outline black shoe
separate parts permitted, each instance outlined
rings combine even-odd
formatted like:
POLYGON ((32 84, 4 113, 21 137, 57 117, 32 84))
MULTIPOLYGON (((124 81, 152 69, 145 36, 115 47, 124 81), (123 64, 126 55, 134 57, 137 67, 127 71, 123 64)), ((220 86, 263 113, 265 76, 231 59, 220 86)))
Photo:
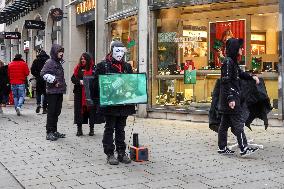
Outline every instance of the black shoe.
POLYGON ((223 149, 219 149, 218 152, 219 154, 230 155, 234 154, 235 151, 233 151, 229 149, 226 147, 223 149))
POLYGON ((54 136, 56 136, 58 138, 65 138, 66 136, 66 134, 63 134, 58 132, 54 132, 54 136))
POLYGON ((43 108, 42 114, 47 114, 47 109, 45 108, 43 108))
POLYGON ((112 155, 108 155, 107 158, 107 163, 111 165, 118 165, 119 163, 119 162, 115 157, 113 154, 112 155))
POLYGON ((54 133, 48 133, 46 137, 46 140, 55 141, 59 138, 55 136, 54 133))
POLYGON ((77 126, 77 131, 76 136, 82 136, 83 135, 82 126, 77 126))
POLYGON ((41 108, 41 106, 37 106, 36 111, 36 113, 39 113, 41 108))
POLYGON ((240 154, 242 157, 245 157, 250 155, 258 151, 260 149, 258 148, 247 147, 243 150, 245 151, 241 151, 240 154))
POLYGON ((122 154, 118 154, 118 158, 117 158, 119 162, 126 164, 127 164, 131 163, 131 159, 124 153, 122 154))
POLYGON ((94 136, 94 126, 90 126, 90 129, 89 136, 94 136))

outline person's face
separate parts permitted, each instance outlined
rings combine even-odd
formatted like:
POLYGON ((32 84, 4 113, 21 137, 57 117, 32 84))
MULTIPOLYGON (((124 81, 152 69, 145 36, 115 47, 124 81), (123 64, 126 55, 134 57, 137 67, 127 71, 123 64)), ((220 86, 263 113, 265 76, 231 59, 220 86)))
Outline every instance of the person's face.
POLYGON ((240 49, 239 47, 239 55, 242 56, 243 54, 243 50, 245 50, 241 47, 240 49))
POLYGON ((59 51, 58 56, 59 59, 63 59, 63 56, 64 52, 60 52, 59 51))
POLYGON ((113 49, 112 56, 115 60, 120 61, 121 61, 125 53, 125 48, 123 47, 114 47, 113 49))
POLYGON ((86 60, 84 56, 83 57, 82 55, 81 60, 82 65, 86 65, 86 60))

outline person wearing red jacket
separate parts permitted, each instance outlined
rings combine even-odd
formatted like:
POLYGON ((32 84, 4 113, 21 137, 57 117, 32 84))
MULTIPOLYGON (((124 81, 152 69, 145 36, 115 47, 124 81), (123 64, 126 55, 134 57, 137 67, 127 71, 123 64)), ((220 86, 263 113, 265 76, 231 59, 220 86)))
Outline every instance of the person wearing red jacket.
POLYGON ((25 84, 26 78, 29 74, 29 69, 27 63, 22 59, 22 55, 20 54, 16 54, 15 57, 11 63, 9 63, 8 68, 8 74, 11 86, 11 88, 14 100, 14 104, 17 115, 20 116, 21 114, 21 109, 24 101, 25 93, 25 84))

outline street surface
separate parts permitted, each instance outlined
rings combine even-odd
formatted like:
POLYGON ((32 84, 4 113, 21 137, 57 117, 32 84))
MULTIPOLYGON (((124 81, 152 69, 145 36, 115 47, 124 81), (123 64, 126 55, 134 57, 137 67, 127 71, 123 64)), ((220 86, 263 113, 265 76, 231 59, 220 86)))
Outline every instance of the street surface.
MULTIPOLYGON (((167 188, 176 189, 211 189, 216 188, 237 189, 284 188, 284 128, 278 127, 269 127, 266 132, 263 127, 253 125, 253 131, 246 130, 248 138, 253 139, 257 143, 264 145, 264 149, 247 158, 241 158, 238 149, 236 154, 232 156, 222 156, 217 153, 217 135, 209 129, 207 123, 196 123, 174 120, 146 119, 136 118, 134 123, 134 117, 129 117, 126 129, 126 140, 128 144, 133 131, 139 133, 139 143, 150 148, 150 161, 139 163, 133 162, 129 165, 121 164, 114 166, 106 164, 106 157, 102 149, 103 124, 95 125, 95 137, 88 136, 89 129, 87 125, 83 126, 84 137, 76 137, 76 127, 73 123, 73 109, 72 102, 65 103, 59 120, 58 131, 67 134, 67 138, 52 142, 45 140, 45 129, 46 115, 35 113, 35 99, 29 99, 24 106, 23 115, 18 117, 12 107, 4 107, 4 114, 0 116, 0 142, 1 146, 0 153, 0 189, 47 189, 51 188, 64 189, 100 189, 104 188, 127 189, 167 188)), ((234 142, 234 137, 229 133, 229 140, 234 142)))

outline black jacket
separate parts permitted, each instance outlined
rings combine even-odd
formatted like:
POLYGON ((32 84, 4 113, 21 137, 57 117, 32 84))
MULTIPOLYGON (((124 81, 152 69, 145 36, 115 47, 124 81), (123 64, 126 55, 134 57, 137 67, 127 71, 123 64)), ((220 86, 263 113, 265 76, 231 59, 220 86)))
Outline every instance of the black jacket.
POLYGON ((8 96, 10 92, 10 86, 8 74, 8 66, 6 65, 0 68, 0 95, 4 95, 8 96))
MULTIPOLYGON (((83 80, 83 71, 79 69, 79 73, 77 77, 73 74, 71 78, 71 80, 74 85, 74 91, 73 89, 74 97, 74 124, 87 124, 89 120, 89 123, 90 125, 103 123, 104 121, 104 117, 96 112, 98 107, 94 105, 92 106, 88 106, 88 110, 90 111, 82 111, 82 88, 85 86, 80 85, 80 80, 83 80)), ((86 96, 89 91, 91 90, 85 87, 86 96)))
POLYGON ((31 73, 36 79, 36 91, 41 94, 45 92, 45 89, 46 87, 44 79, 40 76, 40 73, 42 69, 45 64, 45 62, 50 58, 44 51, 42 52, 41 52, 33 62, 32 66, 31 67, 31 73))
MULTIPOLYGON (((244 100, 242 115, 243 120, 242 121, 244 124, 249 116, 250 115, 254 117, 254 118, 258 118, 263 120, 267 119, 267 115, 271 110, 272 109, 268 95, 265 86, 264 80, 261 78, 259 78, 260 82, 257 86, 254 80, 241 80, 241 91, 242 97, 244 100)), ((218 131, 221 120, 221 116, 219 111, 218 108, 220 89, 220 80, 219 78, 216 82, 213 92, 211 107, 209 113, 209 128, 217 133, 218 131)))
MULTIPOLYGON (((110 73, 133 73, 132 68, 130 64, 125 62, 122 62, 122 72, 118 72, 120 71, 114 66, 113 65, 117 63, 114 59, 108 58, 111 56, 107 56, 107 58, 103 61, 101 63, 97 64, 95 71, 95 79, 94 86, 96 93, 94 93, 94 101, 95 103, 99 103, 99 91, 98 76, 100 75, 104 75, 110 73)), ((133 105, 119 105, 115 106, 104 106, 100 107, 100 113, 105 114, 103 115, 122 116, 126 116, 130 115, 135 114, 135 106, 133 105)))
POLYGON ((241 97, 241 79, 248 80, 252 80, 252 76, 249 74, 241 70, 237 62, 235 62, 229 57, 227 57, 224 61, 221 68, 221 74, 220 93, 219 106, 218 108, 221 113, 226 114, 236 114, 241 112, 242 110, 243 100, 241 97), (236 104, 234 109, 229 108, 229 102, 230 102, 234 100, 236 104))

